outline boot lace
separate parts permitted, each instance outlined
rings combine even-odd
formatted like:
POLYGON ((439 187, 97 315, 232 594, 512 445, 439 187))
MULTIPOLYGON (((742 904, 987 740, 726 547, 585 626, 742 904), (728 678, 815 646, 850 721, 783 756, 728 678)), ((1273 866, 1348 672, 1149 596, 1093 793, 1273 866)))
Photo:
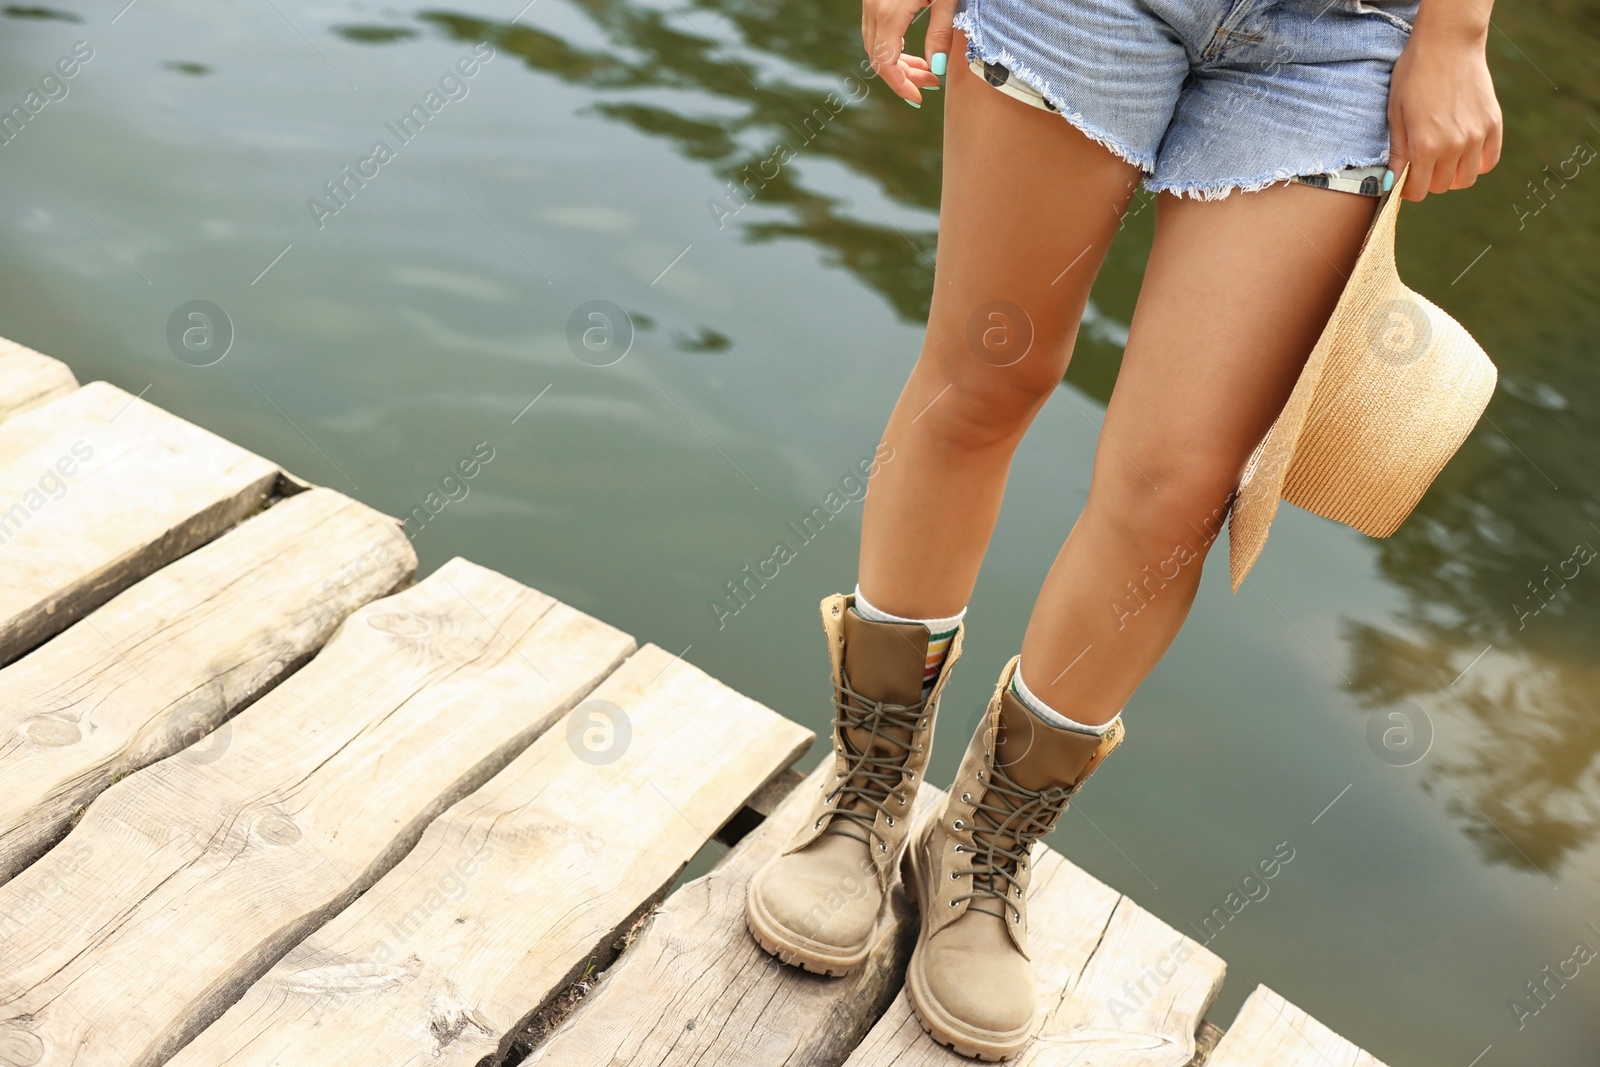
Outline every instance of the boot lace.
POLYGON ((991 764, 989 783, 974 805, 972 826, 973 856, 970 867, 952 872, 954 877, 971 877, 971 891, 950 901, 952 906, 962 900, 970 900, 969 910, 982 911, 1005 920, 1021 921, 1020 907, 1013 898, 1021 898, 1022 886, 1017 876, 1019 866, 1026 858, 1033 844, 1052 829, 1067 807, 1075 787, 1054 785, 1038 791, 1016 784, 999 764, 991 764), (995 900, 1003 910, 987 905, 995 900))
POLYGON ((849 761, 840 783, 826 795, 834 825, 845 819, 846 827, 837 831, 869 845, 876 841, 880 850, 887 850, 887 841, 875 824, 879 812, 893 825, 885 805, 890 794, 899 784, 908 757, 924 750, 918 739, 924 734, 924 700, 903 704, 875 700, 854 690, 847 676, 841 672, 841 681, 835 685, 833 726, 849 761), (858 752, 849 740, 849 730, 865 730, 869 734, 863 747, 858 752), (911 739, 908 744, 886 732, 894 728, 910 731, 911 739), (852 832, 850 824, 865 832, 852 832))

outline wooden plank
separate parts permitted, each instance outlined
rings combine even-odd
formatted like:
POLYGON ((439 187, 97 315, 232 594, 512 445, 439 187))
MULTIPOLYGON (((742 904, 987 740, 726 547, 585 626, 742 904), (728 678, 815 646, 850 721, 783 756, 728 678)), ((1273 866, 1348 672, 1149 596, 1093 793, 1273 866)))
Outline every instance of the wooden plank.
POLYGON ((170 758, 137 772, 101 793, 64 841, 0 889, 0 1046, 13 1062, 50 1067, 155 1067, 212 1022, 282 955, 379 879, 410 850, 432 818, 496 774, 618 664, 634 646, 626 635, 502 576, 458 559, 406 592, 365 605, 348 618, 317 657, 231 721, 231 745, 213 762, 170 758))
MULTIPOLYGON (((1224 961, 1075 866, 1053 850, 1037 845, 1035 874, 1029 902, 1030 948, 1033 956, 1041 1023, 1034 1040, 1010 1063, 1025 1067, 1084 1062, 1113 1067, 1184 1067, 1196 1054, 1195 1034, 1222 984, 1224 961)), ((902 992, 848 1061, 849 1067, 970 1067, 971 1061, 936 1043, 922 1031, 902 992)))
POLYGON ((213 760, 226 748, 231 731, 211 732, 308 660, 350 612, 406 582, 415 571, 415 554, 397 522, 329 489, 317 489, 289 498, 137 583, 61 634, 0 671, 0 847, 0 883, 4 883, 66 833, 75 814, 112 782, 194 743, 185 758, 213 760))
POLYGON ((814 735, 654 646, 646 646, 605 681, 568 721, 552 729, 496 778, 434 822, 412 855, 345 912, 294 950, 221 1019, 174 1059, 170 1067, 246 1067, 293 1063, 422 1063, 468 1067, 509 1050, 522 1021, 584 969, 587 960, 665 888, 708 838, 768 779, 807 748, 814 735), (587 729, 599 729, 603 752, 589 760, 581 742, 587 729), (618 709, 628 725, 607 734, 601 715, 618 722, 618 709))
POLYGON ((95 382, 0 423, 0 557, 6 562, 0 582, 0 663, 5 663, 74 622, 134 582, 212 538, 262 506, 279 475, 275 465, 104 382, 95 382))
POLYGON ((65 364, 5 338, 0 338, 0 421, 77 389, 76 379, 65 364))
POLYGON ((1253 991, 1207 1061, 1207 1067, 1384 1067, 1380 1062, 1262 984, 1253 991))
MULTIPOLYGON (((891 898, 891 912, 865 965, 842 979, 819 976, 782 964, 757 946, 743 923, 745 891, 750 877, 784 846, 809 813, 816 791, 833 769, 827 761, 786 797, 771 817, 745 839, 711 872, 674 892, 580 1006, 527 1061, 527 1067, 593 1067, 619 1065, 753 1067, 836 1065, 849 1055, 898 991, 914 933, 914 914, 896 887, 891 898)), ((939 803, 943 794, 924 784, 918 796, 921 804, 939 803)))

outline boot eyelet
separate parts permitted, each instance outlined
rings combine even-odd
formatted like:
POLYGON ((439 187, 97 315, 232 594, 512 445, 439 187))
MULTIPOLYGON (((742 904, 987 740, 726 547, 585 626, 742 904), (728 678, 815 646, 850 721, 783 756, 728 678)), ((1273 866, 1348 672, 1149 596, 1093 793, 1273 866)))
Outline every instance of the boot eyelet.
POLYGON ((977 780, 982 781, 983 779, 983 772, 979 770, 976 774, 977 780))
POLYGON ((956 844, 953 851, 958 854, 966 852, 964 846, 960 844, 956 844))
POLYGON ((886 844, 880 842, 880 852, 886 852, 887 848, 886 844))
POLYGON ((814 829, 820 829, 822 822, 820 818, 814 823, 814 829))
POLYGON ((951 909, 957 907, 958 902, 954 900, 952 900, 947 903, 951 909))
POLYGON ((967 803, 971 803, 971 796, 970 792, 964 792, 961 797, 962 802, 967 803))
POLYGON ((958 831, 963 830, 965 826, 964 821, 958 818, 953 823, 953 829, 958 831))
POLYGON ((895 821, 894 817, 890 816, 886 816, 886 824, 891 827, 895 826, 895 821))

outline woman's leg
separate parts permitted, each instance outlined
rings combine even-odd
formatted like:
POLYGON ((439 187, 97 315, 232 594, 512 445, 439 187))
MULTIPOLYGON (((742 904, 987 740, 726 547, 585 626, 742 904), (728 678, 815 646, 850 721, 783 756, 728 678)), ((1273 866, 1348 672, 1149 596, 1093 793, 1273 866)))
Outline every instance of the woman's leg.
POLYGON ((1280 411, 1352 268, 1375 206, 1371 198, 1299 185, 1281 185, 1212 202, 1160 197, 1155 240, 1135 312, 1121 371, 1107 410, 1086 507, 1047 575, 1032 615, 1021 652, 1026 684, 1044 703, 1081 722, 1097 725, 1113 718, 1176 636, 1194 597, 1204 556, 1217 537, 1244 463, 1280 411))
POLYGON ((1051 114, 1004 96, 957 63, 949 73, 943 207, 934 299, 924 348, 884 434, 894 453, 874 474, 866 506, 860 581, 872 604, 835 596, 821 606, 835 685, 834 776, 790 845, 753 876, 746 897, 746 922, 759 943, 779 958, 822 973, 843 974, 867 957, 929 755, 928 736, 943 679, 948 677, 960 632, 924 625, 964 608, 993 526, 1013 449, 1036 411, 1060 381, 1093 277, 1132 191, 1137 172, 1051 114), (980 317, 976 330, 1014 332, 969 345, 969 327, 998 300, 1021 308, 1031 324, 980 317), (1019 326, 1035 335, 1026 355, 1016 351, 1015 331, 1019 326))
POLYGON ((923 351, 889 420, 883 439, 894 448, 893 459, 875 472, 864 508, 859 580, 876 608, 911 619, 950 616, 965 608, 995 523, 1013 451, 1032 419, 1062 378, 1094 277, 1135 187, 1139 171, 1074 130, 1061 117, 1021 103, 988 86, 962 62, 966 38, 957 33, 948 76, 943 187, 935 289, 923 351), (998 300, 1017 306, 1031 319, 1033 347, 1013 364, 1000 331, 1026 329, 1025 323, 987 317, 984 306, 998 300), (990 329, 991 350, 968 340, 976 316, 979 334, 990 329))
POLYGON ((1035 605, 1019 663, 1027 691, 1000 690, 970 745, 939 813, 921 823, 909 846, 909 885, 922 907, 922 925, 905 980, 908 1002, 930 1034, 966 1055, 1005 1056, 1019 1050, 1031 1034, 1035 997, 1022 904, 1031 874, 1021 855, 1060 818, 1070 796, 1121 739, 1116 726, 1100 737, 1092 726, 1109 722, 1176 634, 1191 604, 1206 549, 1215 537, 1243 464, 1280 409, 1352 266, 1374 202, 1350 195, 1292 185, 1208 203, 1161 198, 1156 238, 1097 452, 1088 503, 1061 551, 1035 605))

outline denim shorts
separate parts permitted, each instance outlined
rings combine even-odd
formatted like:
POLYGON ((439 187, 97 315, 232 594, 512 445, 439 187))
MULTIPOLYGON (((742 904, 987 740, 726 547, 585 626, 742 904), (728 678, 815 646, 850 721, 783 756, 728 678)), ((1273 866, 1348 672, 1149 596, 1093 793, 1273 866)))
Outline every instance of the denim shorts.
POLYGON ((1211 200, 1308 175, 1327 175, 1385 164, 1389 151, 1387 100, 1391 69, 1408 40, 1419 0, 960 0, 954 24, 968 35, 967 58, 990 70, 1002 69, 1087 136, 1146 172, 1146 188, 1211 200))

